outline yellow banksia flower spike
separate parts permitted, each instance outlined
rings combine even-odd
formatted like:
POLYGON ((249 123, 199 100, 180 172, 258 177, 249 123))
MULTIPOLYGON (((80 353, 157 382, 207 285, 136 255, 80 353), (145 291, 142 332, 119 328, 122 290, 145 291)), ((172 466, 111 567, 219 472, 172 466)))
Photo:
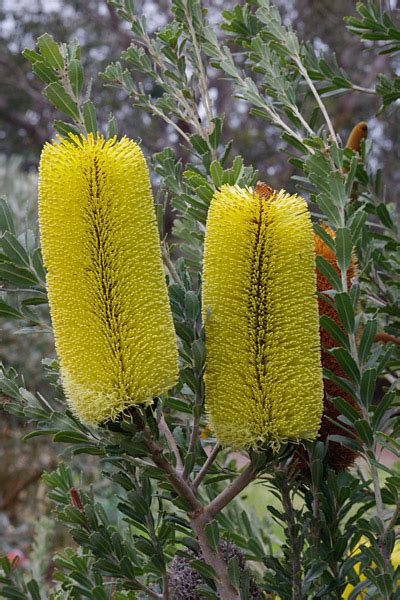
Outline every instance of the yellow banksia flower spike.
POLYGON ((137 144, 125 137, 119 141, 91 135, 86 138, 73 135, 45 145, 41 156, 39 178, 39 215, 42 251, 47 273, 47 284, 50 308, 62 379, 67 399, 72 409, 83 422, 96 424, 112 419, 130 406, 150 403, 153 397, 166 391, 175 384, 178 374, 177 347, 163 269, 148 170, 141 150, 137 144))
POLYGON ((206 323, 206 402, 210 425, 220 443, 235 449, 256 447, 265 442, 276 448, 284 440, 311 440, 316 439, 321 420, 323 391, 320 352, 313 229, 306 203, 302 198, 282 191, 278 193, 260 184, 255 190, 225 185, 215 193, 208 214, 205 244, 203 278, 203 319, 206 323))

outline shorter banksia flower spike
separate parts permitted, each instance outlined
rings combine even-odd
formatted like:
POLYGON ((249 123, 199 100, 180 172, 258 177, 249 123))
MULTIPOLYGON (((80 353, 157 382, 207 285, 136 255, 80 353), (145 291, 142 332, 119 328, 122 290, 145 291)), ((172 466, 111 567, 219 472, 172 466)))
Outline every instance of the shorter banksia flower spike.
POLYGON ((178 372, 177 349, 162 263, 148 170, 140 146, 127 138, 105 141, 103 137, 90 134, 87 138, 75 136, 45 145, 41 156, 39 186, 39 216, 44 263, 47 269, 47 284, 51 314, 62 379, 68 401, 72 409, 82 421, 95 424, 114 419, 126 408, 142 403, 150 403, 153 397, 164 392, 175 384, 178 372))
POLYGON ((237 449, 261 446, 265 441, 276 448, 282 440, 315 440, 319 429, 322 411, 322 378, 320 356, 313 231, 306 203, 302 198, 282 191, 278 193, 260 183, 255 190, 226 185, 216 192, 209 209, 205 242, 203 281, 203 318, 210 312, 206 325, 206 403, 210 424, 221 444, 237 449))

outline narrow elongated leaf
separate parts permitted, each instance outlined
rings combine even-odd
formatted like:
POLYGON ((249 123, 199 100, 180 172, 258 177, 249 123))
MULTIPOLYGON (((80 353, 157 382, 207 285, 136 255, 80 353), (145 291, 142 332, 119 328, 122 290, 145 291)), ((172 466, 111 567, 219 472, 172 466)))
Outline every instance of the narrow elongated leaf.
POLYGON ((351 222, 350 227, 352 235, 353 244, 356 244, 361 235, 364 226, 367 219, 367 214, 363 206, 353 215, 351 222))
POLYGON ((352 239, 351 230, 346 227, 337 229, 336 234, 336 257, 337 263, 339 267, 342 272, 347 273, 351 262, 352 256, 352 239))
POLYGON ((368 369, 362 374, 360 388, 361 402, 367 407, 369 407, 374 397, 375 389, 376 387, 377 371, 374 367, 370 369, 368 369))
POLYGON ((369 319, 365 325, 364 325, 358 351, 359 357, 360 362, 362 363, 366 361, 369 355, 371 348, 377 329, 377 321, 374 319, 369 319))
POLYGON ((28 286, 33 286, 37 284, 37 280, 31 271, 24 267, 19 267, 10 263, 0 263, 0 280, 6 281, 7 283, 11 283, 12 285, 25 287, 28 286))
POLYGON ((190 562, 190 566, 195 570, 203 577, 213 580, 216 576, 215 570, 210 566, 204 562, 200 560, 193 560, 191 561, 190 562))
POLYGON ((337 312, 339 316, 341 322, 343 326, 348 333, 354 333, 355 325, 354 313, 352 303, 350 298, 347 293, 339 293, 335 295, 335 303, 337 312))
POLYGON ((336 227, 340 227, 340 216, 338 208, 333 204, 330 197, 326 194, 319 194, 316 199, 319 206, 324 214, 336 227))
POLYGON ((57 109, 63 112, 71 117, 75 119, 79 119, 79 111, 76 103, 67 93, 61 84, 56 82, 49 85, 45 88, 44 93, 48 99, 52 102, 57 109))
POLYGON ((97 123, 94 105, 89 99, 88 101, 84 103, 82 108, 83 112, 84 122, 87 132, 95 134, 97 133, 97 123))
POLYGON ((60 120, 55 120, 53 124, 54 124, 54 127, 59 134, 65 137, 68 137, 68 133, 72 133, 76 135, 79 135, 79 130, 71 124, 65 122, 60 120))
POLYGON ((117 134, 118 126, 116 117, 111 113, 110 113, 107 126, 108 138, 112 138, 117 134))
POLYGON ((332 251, 332 252, 336 252, 335 243, 335 241, 324 227, 323 227, 318 223, 314 223, 313 226, 315 232, 332 251))
POLYGON ((373 415, 372 422, 374 430, 378 430, 382 429, 383 423, 385 419, 385 413, 390 407, 395 397, 395 392, 391 391, 388 391, 376 407, 373 415))
POLYGON ((49 65, 42 61, 36 61, 32 66, 32 70, 38 78, 42 80, 44 83, 49 84, 57 81, 58 77, 54 71, 49 65))
POLYGON ((374 440, 372 431, 367 421, 363 419, 358 419, 354 424, 356 430, 364 444, 365 444, 369 447, 372 446, 374 440))
POLYGON ((331 400, 342 415, 343 415, 353 423, 359 419, 360 415, 358 411, 348 402, 344 399, 340 397, 331 398, 331 400))
POLYGON ((336 270, 333 266, 327 259, 320 255, 316 256, 316 265, 318 270, 327 278, 333 289, 337 291, 342 291, 342 285, 341 280, 336 270))
POLYGON ((8 231, 15 235, 15 230, 12 213, 7 202, 4 198, 0 198, 0 233, 5 233, 3 232, 8 231))
POLYGON ((338 326, 336 322, 327 315, 320 316, 320 323, 321 327, 331 335, 341 346, 349 348, 349 341, 347 336, 345 332, 338 326))
POLYGON ((28 267, 30 266, 29 257, 25 249, 13 234, 8 231, 6 231, 1 239, 1 246, 4 252, 12 262, 18 265, 28 267))
POLYGON ((20 319, 23 317, 22 316, 19 311, 2 300, 0 298, 0 317, 4 317, 11 318, 20 319))
POLYGON ((69 73, 68 71, 69 78, 73 92, 77 99, 80 95, 83 84, 83 68, 80 60, 72 59, 69 65, 69 73))
POLYGON ((355 440, 342 435, 338 435, 334 434, 335 435, 329 435, 328 438, 329 441, 333 441, 357 451, 358 453, 362 453, 363 449, 361 445, 356 441, 355 440))
POLYGON ((58 44, 54 40, 50 34, 46 33, 38 38, 37 43, 41 53, 51 67, 61 70, 64 68, 64 60, 60 51, 58 44))
POLYGON ((349 351, 345 348, 336 348, 331 351, 335 358, 345 372, 353 381, 358 382, 360 381, 360 372, 358 368, 356 363, 352 357, 349 351))
POLYGON ((356 399, 356 395, 355 390, 351 383, 347 380, 342 377, 338 376, 330 370, 326 368, 323 368, 323 372, 324 378, 328 379, 333 382, 352 397, 356 399))

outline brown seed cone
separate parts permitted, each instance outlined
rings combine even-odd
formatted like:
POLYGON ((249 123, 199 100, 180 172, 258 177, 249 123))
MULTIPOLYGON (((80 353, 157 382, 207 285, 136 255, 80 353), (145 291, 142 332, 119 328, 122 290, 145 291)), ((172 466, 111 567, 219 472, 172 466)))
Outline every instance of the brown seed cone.
POLYGON ((346 143, 346 147, 351 149, 356 152, 359 152, 360 150, 361 141, 367 138, 368 134, 368 126, 366 122, 362 121, 355 125, 350 134, 346 143))
MULTIPOLYGON (((340 413, 328 397, 341 397, 358 410, 358 406, 354 399, 332 381, 324 379, 324 410, 318 440, 325 441, 329 435, 344 435, 343 429, 339 426, 332 423, 329 419, 337 420, 340 413)), ((353 464, 357 456, 355 451, 336 442, 330 442, 326 458, 326 464, 336 472, 345 470, 353 464)), ((325 351, 337 346, 337 343, 331 335, 321 327, 320 330, 322 366, 328 369, 338 376, 345 377, 345 373, 339 365, 334 356, 325 351)), ((315 246, 316 254, 322 256, 329 261, 340 275, 334 252, 323 242, 319 236, 315 235, 315 246)), ((322 298, 318 298, 319 314, 328 316, 342 328, 337 314, 333 307, 322 298)), ((296 467, 308 472, 307 457, 304 447, 300 447, 296 452, 295 462, 296 467)), ((317 291, 321 292, 331 289, 331 285, 325 276, 317 270, 317 291)), ((353 259, 347 274, 347 282, 350 289, 352 278, 356 275, 355 262, 353 259)), ((334 232, 328 227, 324 226, 329 235, 334 236, 334 232)))

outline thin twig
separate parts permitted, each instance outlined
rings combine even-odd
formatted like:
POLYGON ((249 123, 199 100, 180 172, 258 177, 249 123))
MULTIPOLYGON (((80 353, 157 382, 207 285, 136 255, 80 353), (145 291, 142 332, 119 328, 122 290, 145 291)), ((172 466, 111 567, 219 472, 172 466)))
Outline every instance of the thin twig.
POLYGON ((183 475, 184 468, 180 453, 174 437, 165 419, 164 415, 162 415, 159 424, 159 429, 164 435, 166 439, 168 445, 171 451, 174 455, 176 460, 176 470, 178 474, 183 475))
POLYGON ((353 84, 352 85, 352 90, 369 94, 376 95, 376 90, 373 88, 368 88, 353 84))
POLYGON ((296 520, 292 500, 290 496, 290 491, 287 479, 287 473, 283 473, 281 481, 281 489, 282 503, 286 518, 287 532, 287 538, 291 548, 292 576, 292 600, 301 600, 302 596, 301 565, 300 559, 301 545, 301 539, 296 530, 296 520))
POLYGON ((165 245, 165 243, 162 243, 161 246, 162 254, 164 262, 169 272, 171 277, 176 284, 181 285, 182 285, 182 282, 169 255, 169 253, 165 245))
POLYGON ((191 12, 189 8, 187 0, 183 2, 184 10, 194 50, 199 71, 199 86, 203 100, 204 106, 206 112, 208 128, 211 128, 212 117, 213 119, 211 100, 209 94, 206 73, 201 56, 201 51, 197 39, 196 32, 194 28, 191 12))
POLYGON ((198 491, 197 490, 215 459, 217 455, 221 449, 221 446, 218 442, 213 448, 210 453, 193 482, 192 486, 194 491, 198 491))
POLYGON ((169 481, 177 494, 182 498, 187 501, 193 511, 202 511, 202 506, 197 499, 192 489, 179 473, 178 473, 173 465, 164 456, 162 447, 157 444, 149 435, 144 435, 144 441, 149 451, 154 463, 161 469, 164 471, 169 481))
POLYGON ((331 136, 333 141, 337 140, 336 139, 336 134, 332 123, 325 106, 313 82, 309 76, 307 69, 304 66, 299 56, 294 54, 293 58, 301 73, 308 85, 311 91, 314 96, 324 118, 329 130, 331 136))
POLYGON ((387 534, 388 533, 396 526, 398 518, 399 518, 400 514, 400 498, 397 498, 397 501, 395 509, 391 518, 385 529, 385 533, 387 534))
POLYGON ((201 394, 198 389, 196 391, 194 404, 195 410, 194 418, 188 450, 189 454, 194 452, 195 450, 198 439, 201 413, 200 409, 202 402, 201 394))

